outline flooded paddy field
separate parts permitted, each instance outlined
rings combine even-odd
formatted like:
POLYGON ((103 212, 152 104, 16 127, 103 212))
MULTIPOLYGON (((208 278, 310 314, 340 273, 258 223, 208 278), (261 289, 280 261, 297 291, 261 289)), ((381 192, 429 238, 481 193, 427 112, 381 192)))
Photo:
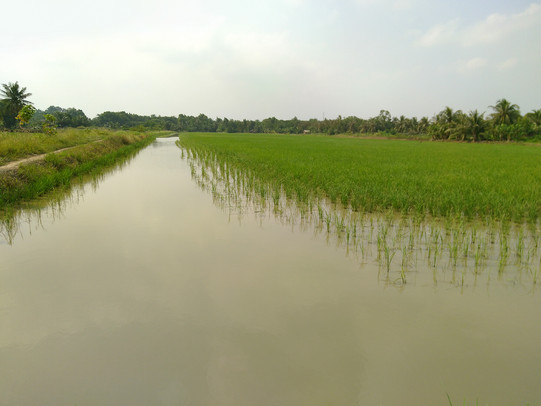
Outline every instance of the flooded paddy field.
POLYGON ((72 195, 42 209, 22 210, 1 224, 0 255, 0 405, 330 405, 448 405, 448 393, 454 404, 533 405, 541 403, 541 322, 539 223, 471 222, 459 217, 445 220, 350 211, 320 199, 300 203, 282 194, 263 194, 240 172, 233 176, 218 160, 200 159, 197 154, 177 148, 173 139, 159 139, 122 167, 74 190, 72 195))
POLYGON ((402 215, 390 210, 380 213, 369 213, 347 208, 324 197, 313 197, 299 201, 282 190, 277 193, 276 186, 259 181, 250 171, 230 166, 216 155, 203 153, 188 148, 183 150, 190 165, 192 177, 199 186, 211 194, 215 203, 231 216, 242 217, 251 213, 261 218, 272 218, 299 230, 312 232, 332 245, 343 248, 347 254, 354 256, 361 265, 372 263, 378 265, 380 278, 389 284, 407 285, 409 275, 415 279, 430 277, 430 282, 436 285, 440 282, 463 288, 467 285, 489 284, 495 279, 504 284, 518 285, 536 290, 541 274, 541 229, 538 220, 519 223, 488 218, 483 220, 454 216, 439 218, 418 214, 402 215))

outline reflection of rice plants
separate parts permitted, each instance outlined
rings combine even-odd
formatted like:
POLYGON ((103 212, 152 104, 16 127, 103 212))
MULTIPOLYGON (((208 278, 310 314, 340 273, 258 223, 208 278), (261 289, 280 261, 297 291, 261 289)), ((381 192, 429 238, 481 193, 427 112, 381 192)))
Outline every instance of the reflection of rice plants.
POLYGON ((390 268, 392 260, 395 254, 395 251, 386 243, 388 242, 384 242, 383 251, 384 249, 384 255, 385 265, 388 275, 390 272, 390 268))
MULTIPOLYGON (((279 172, 273 167, 279 144, 304 137, 263 137, 270 145, 270 150, 264 153, 252 146, 242 146, 240 152, 231 150, 230 146, 200 143, 198 136, 181 137, 180 145, 192 168, 192 176, 200 186, 211 191, 215 202, 231 213, 245 214, 252 212, 262 216, 272 214, 281 221, 301 227, 311 226, 315 233, 324 233, 328 241, 333 241, 357 256, 362 264, 378 263, 385 271, 385 280, 391 283, 410 284, 410 276, 421 277, 423 268, 431 269, 430 278, 434 284, 445 282, 458 286, 476 285, 484 277, 489 283, 491 269, 497 270, 499 282, 516 284, 536 283, 540 265, 539 220, 528 208, 525 224, 508 219, 517 216, 510 214, 501 219, 492 209, 479 218, 463 213, 457 213, 458 208, 452 206, 440 217, 431 216, 427 206, 416 206, 412 200, 412 210, 403 210, 395 200, 402 196, 400 190, 394 190, 399 196, 389 197, 392 208, 373 212, 366 211, 366 205, 354 206, 351 201, 359 198, 344 186, 344 192, 350 200, 345 202, 343 193, 334 189, 334 197, 322 187, 314 187, 309 184, 297 184, 299 175, 296 166, 304 165, 310 177, 326 179, 320 170, 313 171, 305 160, 279 172), (251 164, 252 154, 269 157, 270 162, 251 164), (520 278, 520 269, 528 270, 529 279, 520 278)), ((336 167, 346 170, 347 166, 339 160, 335 165, 326 161, 318 164, 335 174, 335 182, 348 184, 347 179, 336 167)), ((243 143, 242 136, 236 136, 228 141, 243 143)), ((438 189, 443 200, 448 198, 439 184, 438 189)), ((202 135, 204 141, 223 137, 202 135)), ((380 148, 386 148, 390 142, 386 140, 380 148)), ((426 200, 435 200, 433 196, 425 195, 426 200)), ((306 144, 310 154, 314 147, 306 144)), ((378 194, 379 190, 373 189, 372 194, 378 194)), ((363 200, 373 199, 368 194, 363 200)), ((498 212, 505 212, 501 206, 498 212)), ((280 162, 278 166, 287 164, 280 162)))

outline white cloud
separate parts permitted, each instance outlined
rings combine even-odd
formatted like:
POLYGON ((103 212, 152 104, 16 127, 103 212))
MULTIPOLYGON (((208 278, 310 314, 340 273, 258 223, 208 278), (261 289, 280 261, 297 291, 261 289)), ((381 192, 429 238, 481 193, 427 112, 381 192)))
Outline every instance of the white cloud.
POLYGON ((376 4, 381 3, 381 0, 354 0, 355 3, 359 5, 364 6, 376 4))
POLYGON ((519 62, 517 58, 509 58, 502 62, 497 65, 497 67, 501 70, 506 70, 511 69, 518 65, 518 61, 519 62))
POLYGON ((223 40, 230 56, 240 62, 244 66, 262 68, 267 68, 280 65, 286 61, 291 62, 294 58, 294 54, 292 51, 292 43, 286 32, 269 33, 247 32, 230 32, 224 36, 223 40))
POLYGON ((396 10, 408 10, 414 7, 415 3, 415 0, 395 0, 392 4, 392 8, 396 10))
POLYGON ((221 17, 208 16, 204 21, 195 21, 193 20, 179 26, 168 27, 157 29, 149 33, 135 33, 131 34, 131 42, 142 52, 155 55, 172 63, 179 62, 179 59, 186 59, 187 54, 191 56, 212 52, 212 48, 220 35, 220 31, 225 23, 225 19, 221 17))
POLYGON ((431 46, 449 42, 454 40, 456 36, 457 30, 457 26, 458 20, 454 20, 441 24, 435 26, 422 36, 420 40, 421 45, 426 46, 431 46))
POLYGON ((494 43, 518 31, 524 31, 537 24, 541 26, 541 4, 532 3, 524 12, 511 15, 495 14, 491 14, 483 21, 466 30, 462 36, 462 41, 464 45, 474 45, 486 43, 494 43))
POLYGON ((387 8, 393 10, 403 10, 410 9, 416 4, 418 0, 353 0, 354 3, 361 6, 378 6, 387 8))
POLYGON ((488 62, 487 59, 479 57, 475 57, 467 61, 462 61, 458 63, 458 71, 461 73, 466 73, 478 70, 486 66, 488 62))
POLYGON ((454 20, 444 23, 436 25, 425 33, 420 39, 420 44, 424 46, 431 46, 440 45, 448 43, 455 43, 464 46, 471 46, 496 43, 506 39, 518 32, 524 32, 530 30, 532 27, 537 28, 541 27, 541 4, 537 3, 532 3, 527 9, 519 13, 508 15, 496 13, 490 15, 483 20, 470 26, 460 27, 458 20, 454 20))
POLYGON ((307 2, 307 0, 284 0, 284 3, 287 5, 295 7, 301 6, 306 4, 307 2))

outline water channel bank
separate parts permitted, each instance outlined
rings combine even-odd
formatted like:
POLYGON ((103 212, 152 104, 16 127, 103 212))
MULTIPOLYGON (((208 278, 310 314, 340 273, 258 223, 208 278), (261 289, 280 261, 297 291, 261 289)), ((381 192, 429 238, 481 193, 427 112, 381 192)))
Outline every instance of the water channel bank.
POLYGON ((60 186, 68 186, 74 177, 81 176, 100 169, 109 166, 151 143, 156 138, 156 134, 150 133, 104 132, 104 138, 98 141, 59 150, 37 156, 32 156, 16 162, 12 162, 0 168, 0 210, 26 200, 34 199, 60 186))

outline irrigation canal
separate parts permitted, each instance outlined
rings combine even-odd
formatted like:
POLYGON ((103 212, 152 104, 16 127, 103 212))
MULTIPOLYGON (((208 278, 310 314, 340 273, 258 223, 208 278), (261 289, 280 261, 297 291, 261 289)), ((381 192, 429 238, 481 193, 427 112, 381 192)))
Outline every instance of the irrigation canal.
POLYGON ((159 139, 124 166, 82 186, 65 199, 40 210, 21 211, 12 224, 3 226, 0 248, 0 406, 25 405, 214 405, 218 406, 289 405, 446 405, 448 393, 454 404, 533 405, 541 403, 541 291, 533 284, 481 283, 460 288, 448 283, 434 283, 430 270, 404 286, 381 282, 376 262, 359 263, 357 258, 307 227, 297 227, 248 210, 232 214, 215 204, 212 195, 193 182, 190 166, 173 139, 159 139))

